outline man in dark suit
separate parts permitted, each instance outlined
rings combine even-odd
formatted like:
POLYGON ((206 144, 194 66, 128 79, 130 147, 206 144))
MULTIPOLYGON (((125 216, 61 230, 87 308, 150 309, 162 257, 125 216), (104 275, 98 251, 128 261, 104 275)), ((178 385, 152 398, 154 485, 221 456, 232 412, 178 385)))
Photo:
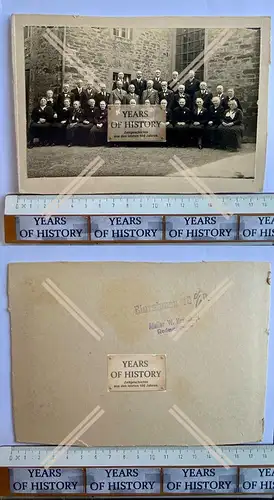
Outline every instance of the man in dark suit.
POLYGON ((105 101, 101 101, 100 104, 99 111, 94 120, 94 124, 90 131, 90 145, 95 146, 99 146, 103 145, 107 143, 107 114, 108 112, 106 108, 106 104, 105 101))
POLYGON ((181 84, 178 87, 178 88, 177 92, 174 93, 173 104, 172 102, 172 107, 174 110, 177 106, 178 107, 179 100, 180 98, 184 98, 186 102, 186 107, 190 109, 192 105, 192 103, 191 99, 189 95, 185 93, 185 85, 181 84))
POLYGON ((158 68, 155 72, 155 75, 153 81, 153 88, 158 92, 160 92, 162 88, 161 85, 162 81, 161 76, 161 72, 158 68))
POLYGON ((173 71, 172 74, 172 79, 168 81, 168 89, 173 90, 175 93, 175 88, 174 88, 177 84, 178 86, 178 73, 177 71, 173 71))
POLYGON ((136 73, 136 78, 129 82, 135 86, 135 93, 141 98, 143 91, 146 90, 147 86, 147 84, 146 80, 143 79, 142 72, 138 70, 136 73))
POLYGON ((64 107, 58 111, 57 119, 55 121, 52 126, 52 145, 58 145, 65 144, 66 130, 66 128, 69 122, 72 112, 71 104, 69 98, 68 98, 64 100, 64 107))
POLYGON ((76 86, 73 90, 72 88, 72 93, 74 94, 75 100, 79 101, 81 104, 84 92, 83 84, 82 80, 79 79, 77 82, 76 86))
POLYGON ((195 93, 199 91, 200 87, 200 82, 199 80, 195 78, 195 72, 192 70, 189 71, 187 82, 186 80, 185 85, 185 91, 190 97, 193 104, 195 93))
POLYGON ((123 103, 129 105, 131 100, 135 100, 136 104, 139 104, 140 100, 139 95, 138 96, 135 92, 135 86, 132 84, 130 84, 128 88, 128 92, 125 97, 123 103))
POLYGON ((101 101, 105 101, 107 105, 109 103, 110 93, 106 91, 106 85, 103 83, 101 83, 100 86, 100 92, 97 93, 95 99, 97 108, 98 107, 99 107, 101 101))
POLYGON ((117 80, 116 85, 117 85, 115 89, 111 92, 109 100, 109 104, 113 104, 118 99, 122 102, 120 103, 124 103, 124 100, 127 93, 122 87, 123 85, 121 80, 117 80))
POLYGON ((68 84, 64 84, 62 92, 60 93, 59 94, 57 98, 57 106, 58 110, 62 109, 64 106, 64 100, 66 99, 70 99, 71 107, 73 103, 75 99, 75 98, 74 94, 70 91, 69 90, 69 86, 68 84))
POLYGON ((218 128, 221 124, 223 117, 224 113, 224 109, 221 105, 220 97, 216 96, 212 98, 212 103, 208 111, 208 121, 206 129, 206 134, 208 141, 211 146, 215 147, 219 145, 219 137, 218 128))
POLYGON ((226 97, 224 93, 224 87, 222 85, 218 85, 216 88, 216 96, 219 97, 220 101, 220 104, 223 108, 225 104, 226 97))
POLYGON ((120 82, 122 83, 122 87, 121 88, 127 92, 128 90, 128 83, 125 79, 123 71, 118 73, 118 77, 117 79, 113 84, 112 90, 115 90, 117 87, 117 83, 120 82))
POLYGON ((54 112, 52 106, 47 106, 47 100, 44 96, 40 101, 39 105, 33 109, 31 116, 31 121, 29 129, 29 147, 33 147, 35 138, 37 139, 40 145, 49 145, 51 141, 51 129, 53 121, 53 116, 54 112))
POLYGON ((184 98, 180 98, 178 103, 178 107, 175 108, 173 112, 174 134, 175 141, 177 145, 184 147, 186 143, 189 136, 189 127, 191 122, 191 118, 192 118, 190 109, 185 106, 186 102, 184 98))
POLYGON ((204 104, 204 108, 209 109, 213 95, 208 90, 206 82, 201 82, 200 85, 200 90, 196 92, 194 96, 194 100, 193 105, 195 105, 195 102, 197 98, 202 98, 204 104))
POLYGON ((96 92, 93 87, 92 83, 88 83, 86 89, 85 88, 81 94, 80 101, 82 110, 83 109, 85 109, 89 100, 92 99, 96 99, 96 92))
POLYGON ((148 80, 147 83, 147 89, 143 91, 141 102, 143 105, 147 99, 148 100, 150 101, 150 104, 154 105, 159 103, 159 96, 157 90, 156 91, 153 87, 153 80, 148 80))
POLYGON ((167 108, 169 109, 171 108, 173 103, 174 93, 172 90, 168 89, 168 86, 167 81, 162 81, 161 88, 161 89, 159 92, 159 101, 166 100, 167 102, 167 108))
POLYGON ((238 98, 236 97, 235 96, 235 92, 233 88, 229 88, 227 92, 227 96, 225 99, 223 104, 225 109, 229 109, 229 105, 230 101, 236 101, 238 109, 240 109, 242 112, 242 107, 238 98))
POLYGON ((82 80, 78 80, 76 84, 76 86, 71 92, 73 93, 75 101, 79 101, 81 104, 83 97, 84 93, 84 89, 82 80))
POLYGON ((52 107, 55 112, 57 111, 57 101, 55 97, 54 98, 54 93, 50 88, 46 93, 47 105, 52 107))

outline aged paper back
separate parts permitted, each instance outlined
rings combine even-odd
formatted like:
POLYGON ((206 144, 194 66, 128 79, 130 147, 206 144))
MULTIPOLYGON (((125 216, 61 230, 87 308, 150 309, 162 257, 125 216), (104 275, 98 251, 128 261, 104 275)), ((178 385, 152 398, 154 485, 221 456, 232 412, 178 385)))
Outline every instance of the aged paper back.
POLYGON ((270 288, 268 281, 269 265, 265 263, 230 262, 178 264, 101 262, 97 263, 50 263, 10 264, 8 274, 9 307, 11 319, 12 384, 14 425, 16 441, 57 445, 71 435, 70 444, 96 446, 200 445, 205 438, 219 444, 256 442, 262 439, 267 360, 269 302, 270 288))

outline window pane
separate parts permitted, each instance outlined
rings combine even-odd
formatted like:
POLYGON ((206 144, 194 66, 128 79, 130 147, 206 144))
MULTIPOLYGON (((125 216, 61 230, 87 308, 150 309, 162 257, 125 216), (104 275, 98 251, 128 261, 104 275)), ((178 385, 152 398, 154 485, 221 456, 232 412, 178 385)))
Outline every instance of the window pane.
POLYGON ((121 37, 126 38, 126 30, 127 29, 123 28, 121 30, 121 37))

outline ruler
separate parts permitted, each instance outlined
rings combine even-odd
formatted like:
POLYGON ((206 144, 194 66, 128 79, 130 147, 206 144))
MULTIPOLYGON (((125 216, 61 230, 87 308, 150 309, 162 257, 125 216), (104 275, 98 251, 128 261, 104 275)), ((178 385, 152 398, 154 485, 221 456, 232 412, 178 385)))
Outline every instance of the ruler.
POLYGON ((105 448, 69 447, 27 446, 22 445, 18 446, 0 446, 0 467, 39 467, 47 460, 54 460, 54 467, 145 467, 189 467, 193 466, 206 467, 221 466, 224 462, 236 466, 274 466, 274 445, 217 446, 213 447, 141 447, 105 448))
POLYGON ((186 195, 182 194, 168 195, 127 194, 123 195, 8 195, 5 200, 5 215, 24 215, 54 214, 71 215, 107 215, 116 214, 139 215, 154 215, 217 214, 223 213, 246 214, 274 214, 274 193, 263 194, 216 195, 212 194, 206 195, 186 195))
POLYGON ((62 196, 48 195, 10 195, 5 198, 5 243, 65 243, 69 244, 140 243, 209 243, 274 244, 274 194, 238 195, 166 195, 72 195, 62 196))

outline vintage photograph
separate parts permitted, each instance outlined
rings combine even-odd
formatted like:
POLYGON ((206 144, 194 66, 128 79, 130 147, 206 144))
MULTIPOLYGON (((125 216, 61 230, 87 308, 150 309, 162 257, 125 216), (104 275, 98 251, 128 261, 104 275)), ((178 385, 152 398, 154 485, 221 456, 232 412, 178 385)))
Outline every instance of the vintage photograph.
POLYGON ((269 18, 165 18, 151 19, 145 18, 90 18, 14 15, 13 20, 13 56, 15 80, 15 110, 18 151, 19 184, 25 191, 34 190, 55 193, 69 179, 79 176, 88 176, 83 192, 184 192, 194 192, 198 189, 189 178, 203 178, 212 191, 260 191, 263 187, 266 151, 267 123, 267 94, 269 55, 269 18))

